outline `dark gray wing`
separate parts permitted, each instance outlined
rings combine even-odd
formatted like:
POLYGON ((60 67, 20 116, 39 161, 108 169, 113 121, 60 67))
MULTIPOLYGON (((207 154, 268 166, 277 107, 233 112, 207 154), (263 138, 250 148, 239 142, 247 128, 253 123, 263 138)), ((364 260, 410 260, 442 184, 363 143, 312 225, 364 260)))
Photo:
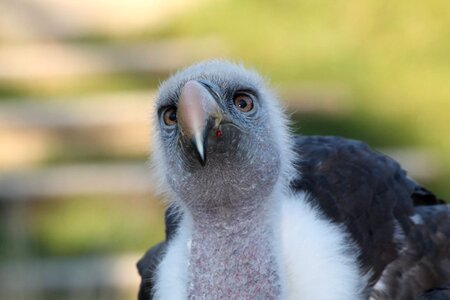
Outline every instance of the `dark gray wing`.
POLYGON ((381 279, 385 283, 382 289, 375 289, 372 295, 375 299, 415 299, 422 294, 422 299, 445 299, 449 300, 450 286, 450 206, 444 205, 437 205, 433 206, 420 206, 416 208, 416 214, 412 217, 413 224, 409 224, 408 230, 405 234, 403 239, 400 243, 399 256, 386 267, 381 279))
MULTIPOLYGON (((450 268, 442 264, 447 262, 450 257, 450 212, 447 206, 430 192, 407 177, 406 172, 392 159, 371 149, 365 144, 357 141, 334 137, 318 137, 312 136, 296 138, 296 149, 299 155, 297 171, 303 175, 290 184, 295 191, 305 191, 312 195, 311 199, 330 220, 344 225, 361 251, 358 258, 361 266, 370 276, 370 284, 374 285, 381 278, 386 280, 383 287, 401 292, 400 286, 408 287, 418 281, 422 282, 410 293, 439 287, 450 280, 450 268), (399 279, 390 278, 386 273, 396 275, 399 279)), ((374 299, 411 299, 400 297, 380 297, 374 299)))
POLYGON ((141 282, 138 296, 138 300, 149 300, 153 298, 154 276, 155 270, 158 265, 164 256, 168 241, 173 237, 175 233, 181 218, 181 214, 177 213, 175 207, 170 207, 165 211, 166 240, 148 250, 145 255, 141 258, 137 264, 138 271, 141 278, 141 282))

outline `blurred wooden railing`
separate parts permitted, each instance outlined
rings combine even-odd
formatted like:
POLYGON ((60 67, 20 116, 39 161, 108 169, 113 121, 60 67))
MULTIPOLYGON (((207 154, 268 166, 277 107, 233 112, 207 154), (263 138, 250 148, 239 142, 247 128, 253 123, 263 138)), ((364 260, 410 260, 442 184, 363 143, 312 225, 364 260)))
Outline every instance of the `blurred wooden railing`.
MULTIPOLYGON (((146 91, 67 97, 45 98, 27 97, 0 99, 0 224, 6 230, 8 257, 0 257, 0 299, 11 300, 50 299, 55 292, 66 299, 135 299, 139 280, 134 266, 140 254, 81 256, 74 258, 40 258, 29 253, 27 220, 30 207, 79 195, 123 195, 123 199, 135 195, 151 195, 152 181, 145 160, 148 150, 148 121, 153 91, 146 91), (92 156, 105 155, 110 157, 107 162, 100 164, 84 157, 85 152, 92 156), (140 163, 124 158, 124 157, 141 157, 140 163), (127 290, 129 294, 123 294, 120 290, 127 290)), ((121 41, 121 36, 159 28, 177 16, 191 10, 201 1, 141 0, 96 2, 82 0, 71 3, 49 0, 5 0, 0 3, 0 87, 7 93, 33 95, 55 90, 60 94, 69 89, 76 96, 80 87, 99 77, 130 75, 145 81, 150 77, 158 79, 180 67, 201 59, 226 55, 227 48, 222 41, 214 37, 191 39, 121 41), (97 41, 97 37, 107 37, 107 42, 97 41)))

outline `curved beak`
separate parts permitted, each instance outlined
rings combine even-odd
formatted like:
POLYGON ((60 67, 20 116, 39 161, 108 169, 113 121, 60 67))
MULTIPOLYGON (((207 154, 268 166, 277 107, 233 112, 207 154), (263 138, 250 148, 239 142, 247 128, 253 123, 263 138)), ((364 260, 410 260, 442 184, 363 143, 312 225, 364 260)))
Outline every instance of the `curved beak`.
POLYGON ((209 90, 208 86, 203 82, 191 80, 186 83, 182 89, 178 104, 177 115, 178 122, 181 135, 191 142, 192 146, 196 153, 200 163, 203 167, 206 163, 206 151, 208 135, 209 131, 213 128, 218 128, 218 127, 223 119, 223 114, 214 97, 209 90))

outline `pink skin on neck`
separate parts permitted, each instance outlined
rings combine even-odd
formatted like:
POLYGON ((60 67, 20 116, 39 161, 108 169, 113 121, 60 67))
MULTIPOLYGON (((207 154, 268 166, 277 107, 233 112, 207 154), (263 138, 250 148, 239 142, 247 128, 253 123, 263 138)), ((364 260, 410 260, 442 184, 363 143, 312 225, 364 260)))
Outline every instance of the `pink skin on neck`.
POLYGON ((266 209, 255 207, 255 212, 250 210, 238 212, 223 211, 219 215, 216 211, 212 214, 195 214, 189 266, 190 281, 189 288, 189 297, 193 299, 278 299, 281 295, 281 281, 279 275, 279 269, 273 245, 274 237, 266 209))

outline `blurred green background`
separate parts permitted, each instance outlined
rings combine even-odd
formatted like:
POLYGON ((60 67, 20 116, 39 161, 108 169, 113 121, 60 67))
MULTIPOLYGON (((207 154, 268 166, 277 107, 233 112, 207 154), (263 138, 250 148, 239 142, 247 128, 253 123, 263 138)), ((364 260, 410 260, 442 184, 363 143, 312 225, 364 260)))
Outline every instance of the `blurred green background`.
POLYGON ((146 163, 149 151, 149 116, 157 85, 177 69, 206 58, 227 58, 257 69, 265 76, 293 115, 295 131, 302 134, 339 135, 362 140, 399 160, 413 177, 444 199, 450 199, 450 60, 450 2, 409 0, 285 1, 190 0, 70 1, 44 0, 1 0, 0 9, 0 299, 135 299, 139 281, 133 264, 147 248, 163 238, 162 203, 154 195, 152 174, 146 163))

